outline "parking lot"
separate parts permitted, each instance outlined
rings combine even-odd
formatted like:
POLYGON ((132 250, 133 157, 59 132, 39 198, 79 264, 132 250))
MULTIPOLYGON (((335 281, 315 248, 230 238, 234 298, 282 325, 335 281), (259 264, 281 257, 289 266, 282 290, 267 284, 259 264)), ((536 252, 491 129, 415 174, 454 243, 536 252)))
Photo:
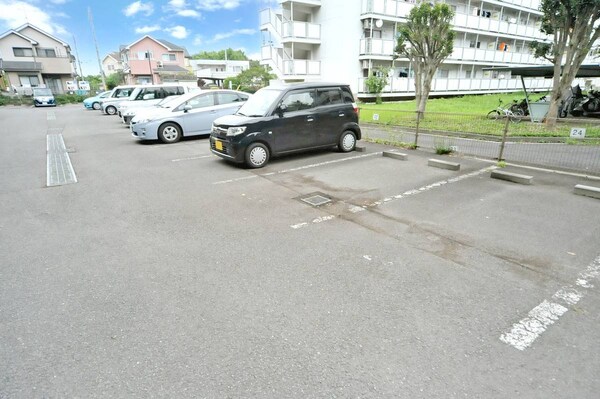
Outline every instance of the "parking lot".
POLYGON ((496 163, 474 158, 457 158, 410 150, 405 161, 381 156, 391 147, 361 142, 364 152, 319 151, 274 159, 263 169, 247 170, 211 155, 207 138, 187 139, 171 145, 136 141, 118 118, 72 105, 54 108, 0 107, 2 145, 0 307, 0 398, 65 397, 270 397, 452 398, 457 397, 593 398, 597 397, 600 329, 600 200, 573 194, 576 183, 600 187, 600 179, 509 165, 505 170, 534 176, 530 186, 489 178, 496 163), (48 186, 48 135, 61 135, 74 173, 73 182, 48 186), (461 163, 459 172, 428 166, 431 157, 461 163))

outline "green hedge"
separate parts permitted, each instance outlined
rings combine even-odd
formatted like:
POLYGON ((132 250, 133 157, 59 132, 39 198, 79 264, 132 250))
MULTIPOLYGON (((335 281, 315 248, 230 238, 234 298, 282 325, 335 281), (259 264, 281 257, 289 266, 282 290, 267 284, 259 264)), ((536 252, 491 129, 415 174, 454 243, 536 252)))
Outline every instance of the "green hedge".
MULTIPOLYGON (((11 105, 33 105, 33 100, 31 96, 10 96, 0 95, 0 106, 11 105)), ((60 95, 56 95, 55 97, 57 104, 61 105, 66 104, 75 103, 75 104, 83 102, 84 99, 89 96, 76 95, 72 94, 62 94, 60 95)))

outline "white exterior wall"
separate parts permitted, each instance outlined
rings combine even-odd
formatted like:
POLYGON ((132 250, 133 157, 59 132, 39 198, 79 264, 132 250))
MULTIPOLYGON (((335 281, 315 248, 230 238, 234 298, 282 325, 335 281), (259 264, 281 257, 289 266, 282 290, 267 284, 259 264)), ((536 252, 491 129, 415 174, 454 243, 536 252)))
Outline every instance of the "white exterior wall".
MULTIPOLYGON (((378 66, 393 67, 388 85, 384 90, 383 97, 408 97, 415 94, 408 61, 400 59, 393 61, 397 25, 405 21, 414 4, 413 0, 279 0, 281 9, 261 10, 261 29, 263 33, 262 64, 271 66, 281 81, 317 80, 326 81, 338 81, 350 84, 354 92, 363 97, 373 96, 365 91, 365 76, 378 66), (373 30, 367 26, 381 20, 373 30)), ((501 75, 483 68, 548 64, 544 60, 534 58, 527 47, 531 41, 548 39, 539 29, 541 17, 539 10, 540 0, 446 0, 455 12, 453 24, 456 34, 453 54, 441 66, 433 82, 433 94, 464 94, 522 90, 520 77, 501 75)), ((525 79, 528 90, 548 90, 552 83, 551 79, 525 79)), ((589 56, 586 63, 598 63, 589 56)))

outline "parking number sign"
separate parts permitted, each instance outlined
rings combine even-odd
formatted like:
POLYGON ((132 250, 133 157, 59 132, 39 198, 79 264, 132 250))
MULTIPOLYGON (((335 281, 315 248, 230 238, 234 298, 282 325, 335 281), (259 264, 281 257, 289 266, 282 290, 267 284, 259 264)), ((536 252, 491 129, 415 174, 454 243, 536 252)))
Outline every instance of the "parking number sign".
POLYGON ((378 121, 379 119, 379 114, 375 114, 377 113, 373 114, 373 119, 374 121, 378 121))
POLYGON ((585 138, 586 129, 584 128, 572 128, 570 133, 570 137, 573 138, 585 138))

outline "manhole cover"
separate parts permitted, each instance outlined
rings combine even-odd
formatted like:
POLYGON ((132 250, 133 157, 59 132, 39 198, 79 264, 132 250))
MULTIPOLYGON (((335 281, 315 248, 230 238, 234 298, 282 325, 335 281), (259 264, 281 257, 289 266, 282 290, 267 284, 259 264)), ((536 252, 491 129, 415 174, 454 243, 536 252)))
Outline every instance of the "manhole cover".
POLYGON ((311 194, 301 197, 300 196, 300 200, 309 204, 313 206, 320 206, 333 201, 332 200, 331 198, 325 195, 320 193, 315 193, 317 194, 311 194))

